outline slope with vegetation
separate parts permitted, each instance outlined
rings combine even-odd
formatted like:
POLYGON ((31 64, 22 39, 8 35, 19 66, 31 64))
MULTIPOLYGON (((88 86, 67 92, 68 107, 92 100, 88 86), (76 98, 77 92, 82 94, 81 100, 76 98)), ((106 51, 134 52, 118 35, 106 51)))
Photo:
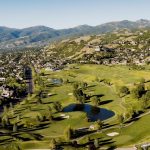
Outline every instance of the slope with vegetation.
POLYGON ((130 30, 135 29, 145 28, 150 27, 150 21, 148 20, 140 19, 142 20, 134 21, 136 22, 126 20, 115 22, 111 22, 96 26, 82 25, 77 27, 66 29, 64 29, 58 30, 43 26, 38 26, 21 29, 16 29, 4 27, 0 27, 0 49, 10 49, 18 47, 19 47, 40 46, 45 45, 52 41, 57 40, 63 39, 69 37, 69 38, 74 37, 86 35, 94 35, 106 33, 111 32, 122 29, 126 28, 130 30))
POLYGON ((122 30, 121 30, 114 32, 96 36, 85 36, 78 38, 69 39, 58 43, 54 43, 50 46, 46 46, 44 49, 49 56, 52 57, 59 57, 59 59, 63 59, 72 62, 88 63, 103 64, 135 64, 139 65, 142 64, 149 63, 150 59, 150 38, 149 40, 150 35, 150 31, 149 29, 145 29, 130 31, 126 29, 122 30))

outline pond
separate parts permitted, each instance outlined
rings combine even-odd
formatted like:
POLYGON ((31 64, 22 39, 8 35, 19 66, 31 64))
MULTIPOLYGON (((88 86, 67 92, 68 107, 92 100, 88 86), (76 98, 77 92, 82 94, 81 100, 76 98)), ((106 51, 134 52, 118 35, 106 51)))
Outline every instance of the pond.
POLYGON ((49 80, 54 84, 62 84, 62 81, 63 80, 54 78, 49 80))
POLYGON ((87 104, 71 104, 67 106, 62 110, 65 112, 81 111, 84 111, 87 115, 90 121, 95 121, 99 119, 102 121, 110 118, 114 116, 115 114, 113 111, 105 109, 105 108, 94 107, 94 106, 87 104))

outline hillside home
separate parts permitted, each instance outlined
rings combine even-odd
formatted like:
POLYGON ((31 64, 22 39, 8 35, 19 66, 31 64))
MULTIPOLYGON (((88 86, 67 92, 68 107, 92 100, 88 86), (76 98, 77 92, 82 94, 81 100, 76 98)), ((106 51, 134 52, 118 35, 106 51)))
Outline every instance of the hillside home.
POLYGON ((6 80, 6 78, 0 78, 0 82, 5 82, 6 80))
POLYGON ((100 51, 100 47, 98 46, 96 46, 95 49, 96 52, 99 52, 100 51))

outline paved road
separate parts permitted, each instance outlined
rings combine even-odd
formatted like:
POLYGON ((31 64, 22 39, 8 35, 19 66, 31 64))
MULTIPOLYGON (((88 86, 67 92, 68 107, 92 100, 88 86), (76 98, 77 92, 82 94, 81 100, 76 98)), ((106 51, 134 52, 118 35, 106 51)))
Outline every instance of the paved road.
POLYGON ((114 149, 117 150, 138 150, 135 148, 116 148, 118 149, 114 149))
POLYGON ((51 150, 49 149, 25 149, 28 150, 51 150))

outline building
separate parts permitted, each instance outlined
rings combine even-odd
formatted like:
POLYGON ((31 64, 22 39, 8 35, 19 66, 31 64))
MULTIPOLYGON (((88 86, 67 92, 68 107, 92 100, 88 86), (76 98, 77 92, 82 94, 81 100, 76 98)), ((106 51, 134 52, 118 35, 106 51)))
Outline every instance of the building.
POLYGON ((5 82, 7 80, 4 78, 0 78, 0 82, 5 82))
POLYGON ((96 52, 99 52, 100 51, 100 47, 98 46, 96 46, 95 49, 96 52))

